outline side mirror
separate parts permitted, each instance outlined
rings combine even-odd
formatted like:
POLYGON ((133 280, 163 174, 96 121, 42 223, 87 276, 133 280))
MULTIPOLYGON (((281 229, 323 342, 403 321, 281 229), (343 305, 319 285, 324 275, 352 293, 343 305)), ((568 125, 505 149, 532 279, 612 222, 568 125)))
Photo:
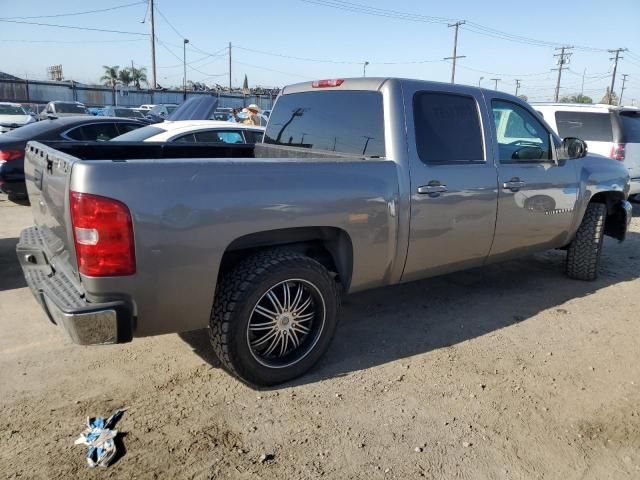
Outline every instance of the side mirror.
POLYGON ((577 159, 582 158, 586 156, 588 150, 587 145, 584 141, 578 138, 572 137, 565 137, 562 141, 559 151, 559 157, 562 159, 577 159))

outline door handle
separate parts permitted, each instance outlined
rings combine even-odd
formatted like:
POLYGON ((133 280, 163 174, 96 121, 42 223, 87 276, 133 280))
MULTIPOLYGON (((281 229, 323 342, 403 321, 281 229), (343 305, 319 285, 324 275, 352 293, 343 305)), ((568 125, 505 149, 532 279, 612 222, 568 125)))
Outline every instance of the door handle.
POLYGON ((526 187, 526 183, 522 181, 519 178, 515 177, 517 178, 513 178, 509 181, 503 183, 503 189, 513 191, 511 192, 516 192, 522 188, 526 187))
POLYGON ((417 190, 419 194, 427 194, 437 196, 441 193, 448 192, 446 185, 436 184, 429 184, 431 185, 420 186, 417 190))

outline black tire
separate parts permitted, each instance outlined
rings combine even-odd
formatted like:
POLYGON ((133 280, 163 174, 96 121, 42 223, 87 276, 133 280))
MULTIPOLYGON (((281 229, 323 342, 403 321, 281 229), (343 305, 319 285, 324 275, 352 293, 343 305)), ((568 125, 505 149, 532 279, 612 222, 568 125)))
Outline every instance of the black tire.
POLYGON ((605 222, 607 213, 607 209, 604 204, 596 203, 590 203, 587 208, 581 224, 574 239, 570 244, 567 252, 566 271, 568 276, 573 279, 589 281, 595 280, 597 277, 603 241, 605 222))
MULTIPOLYGON (((339 308, 339 296, 336 282, 324 266, 313 259, 293 251, 281 250, 269 250, 251 256, 242 261, 234 268, 224 274, 217 287, 210 324, 210 340, 216 354, 226 370, 247 383, 259 386, 268 386, 286 382, 303 374, 313 366, 327 350, 336 328, 339 308), (250 344, 250 320, 256 308, 268 292, 291 279, 302 282, 309 287, 324 312, 321 324, 317 312, 312 323, 318 322, 313 340, 303 349, 304 343, 294 349, 302 357, 291 364, 277 366, 265 365, 250 344)), ((311 311, 316 312, 315 299, 311 311)))

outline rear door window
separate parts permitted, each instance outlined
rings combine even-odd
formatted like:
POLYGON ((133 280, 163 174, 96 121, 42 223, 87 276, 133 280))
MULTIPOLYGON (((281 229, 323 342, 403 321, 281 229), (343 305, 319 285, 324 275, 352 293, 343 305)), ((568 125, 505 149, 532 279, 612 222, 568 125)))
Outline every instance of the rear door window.
POLYGON ((194 134, 196 142, 201 143, 229 143, 233 144, 240 143, 240 144, 244 143, 244 139, 240 131, 235 131, 207 130, 209 131, 205 131, 195 132, 194 134))
POLYGON ((640 112, 621 112, 620 117, 621 117, 624 134, 625 141, 629 143, 640 143, 640 112))
POLYGON ((68 132, 66 136, 74 140, 83 141, 107 141, 118 136, 119 133, 114 123, 97 123, 78 127, 68 132))
POLYGON ((254 143, 258 143, 262 141, 263 133, 265 133, 261 131, 249 130, 244 130, 244 135, 246 142, 250 144, 254 143))
POLYGON ((473 97, 446 93, 426 92, 417 92, 413 101, 415 132, 418 155, 423 162, 429 164, 483 162, 484 158, 482 132, 477 104, 473 97))
POLYGON ((383 104, 381 93, 372 91, 335 91, 323 90, 282 95, 279 99, 270 117, 264 139, 265 143, 331 151, 373 157, 385 157, 383 104))
POLYGON ((557 111, 555 115, 558 132, 561 138, 572 137, 576 137, 588 141, 613 142, 613 131, 611 114, 607 112, 581 112, 557 111))
POLYGON ((120 135, 136 130, 142 127, 143 125, 135 123, 126 123, 122 122, 124 123, 118 123, 116 124, 120 135))

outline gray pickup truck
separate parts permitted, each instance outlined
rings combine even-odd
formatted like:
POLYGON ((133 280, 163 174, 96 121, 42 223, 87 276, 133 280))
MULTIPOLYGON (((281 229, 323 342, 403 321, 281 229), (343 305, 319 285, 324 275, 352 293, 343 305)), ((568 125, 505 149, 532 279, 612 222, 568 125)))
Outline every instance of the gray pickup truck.
POLYGON ((566 272, 573 279, 592 280, 596 277, 604 234, 623 241, 631 218, 628 172, 619 162, 586 154, 584 141, 558 138, 540 116, 521 99, 499 92, 466 86, 388 78, 311 81, 286 87, 275 104, 262 143, 255 145, 88 143, 49 145, 29 143, 26 156, 27 185, 36 225, 23 231, 16 249, 29 286, 52 322, 62 326, 78 344, 122 343, 137 337, 208 328, 212 345, 226 369, 248 383, 263 385, 282 383, 307 371, 326 351, 337 325, 340 295, 485 265, 549 249, 567 250, 566 272))

